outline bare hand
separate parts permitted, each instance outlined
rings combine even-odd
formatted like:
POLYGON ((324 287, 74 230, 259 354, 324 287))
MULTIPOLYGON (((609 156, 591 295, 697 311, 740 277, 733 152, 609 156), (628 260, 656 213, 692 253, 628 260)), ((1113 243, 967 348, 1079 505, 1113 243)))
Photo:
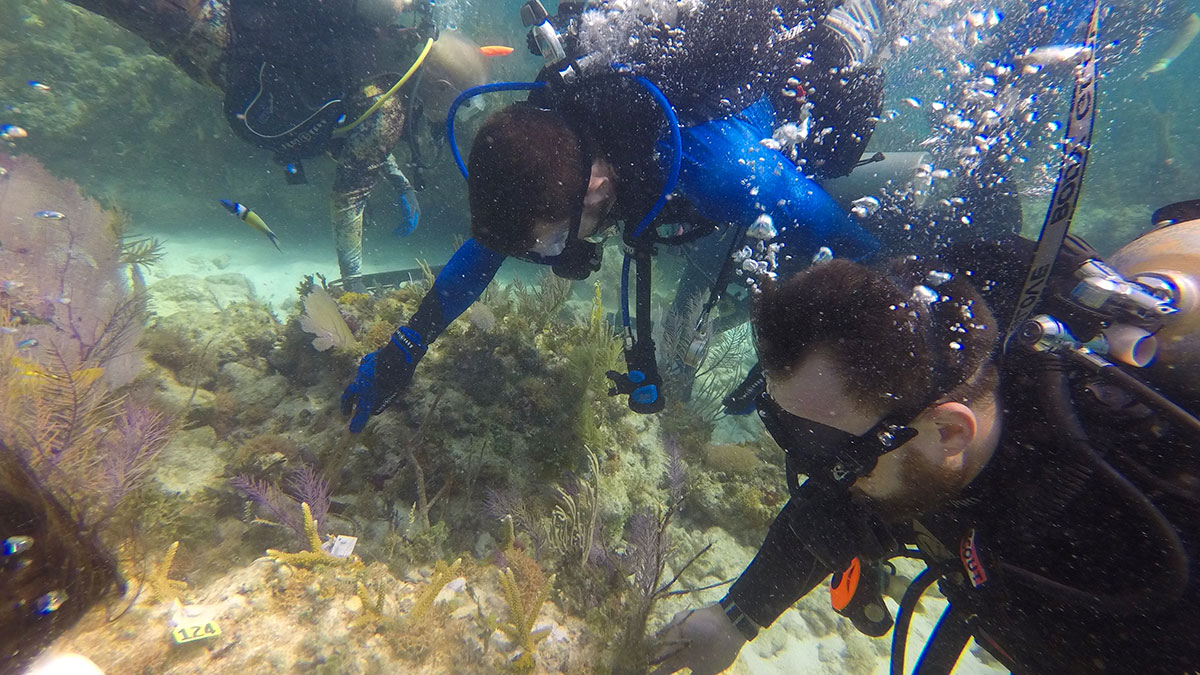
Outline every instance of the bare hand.
POLYGON ((719 605, 713 604, 697 610, 685 610, 677 613, 669 624, 656 635, 656 649, 650 663, 659 666, 652 671, 651 675, 667 675, 689 667, 694 675, 715 675, 724 671, 732 665, 746 639, 729 620, 719 605))

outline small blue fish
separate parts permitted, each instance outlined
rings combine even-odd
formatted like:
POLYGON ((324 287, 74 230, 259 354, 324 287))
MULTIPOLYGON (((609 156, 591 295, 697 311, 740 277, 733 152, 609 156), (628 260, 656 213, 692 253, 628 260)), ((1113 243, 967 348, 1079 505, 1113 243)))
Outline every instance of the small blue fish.
POLYGON ((21 554, 28 550, 33 546, 34 542, 33 538, 26 535, 18 535, 7 538, 0 546, 0 555, 7 556, 13 556, 21 554))
POLYGON ((7 140, 13 140, 27 137, 28 133, 24 128, 11 124, 0 125, 0 138, 7 140))
POLYGON ((66 215, 60 212, 51 210, 43 210, 33 214, 37 218, 51 220, 62 220, 66 219, 66 215))
POLYGON ((28 84, 37 91, 46 92, 50 91, 50 86, 38 81, 34 80, 29 80, 28 84))
POLYGON ((34 603, 36 611, 40 614, 48 614, 58 610, 64 604, 68 598, 67 592, 61 590, 54 590, 38 598, 34 603))
POLYGON ((19 349, 26 349, 33 348, 37 347, 39 343, 37 339, 33 338, 27 338, 16 343, 16 347, 19 349))

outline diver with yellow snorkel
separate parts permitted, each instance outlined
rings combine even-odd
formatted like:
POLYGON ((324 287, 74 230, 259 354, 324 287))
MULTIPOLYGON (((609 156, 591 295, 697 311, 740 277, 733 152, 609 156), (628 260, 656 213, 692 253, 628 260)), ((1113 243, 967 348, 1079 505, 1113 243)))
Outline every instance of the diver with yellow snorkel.
POLYGON ((432 0, 85 0, 67 0, 110 19, 146 40, 155 51, 171 60, 192 79, 223 91, 227 121, 238 136, 275 154, 289 184, 305 183, 303 160, 328 152, 337 162, 331 198, 331 217, 340 273, 351 287, 361 273, 363 215, 367 197, 383 179, 397 191, 397 235, 411 232, 420 216, 415 193, 420 181, 409 181, 391 152, 404 138, 409 121, 421 112, 430 119, 444 119, 450 101, 460 91, 487 80, 486 55, 459 33, 439 33, 432 0))

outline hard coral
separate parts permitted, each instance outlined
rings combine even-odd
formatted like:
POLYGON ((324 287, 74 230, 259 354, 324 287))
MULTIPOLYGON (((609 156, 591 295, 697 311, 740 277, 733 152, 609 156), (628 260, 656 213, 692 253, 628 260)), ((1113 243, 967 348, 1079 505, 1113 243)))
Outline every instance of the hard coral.
POLYGON ((230 473, 247 474, 256 478, 279 477, 287 470, 293 467, 300 460, 298 447, 294 441, 282 435, 268 433, 255 436, 246 441, 236 452, 230 464, 230 473))
POLYGON ((705 453, 704 461, 706 466, 714 471, 723 472, 730 475, 744 475, 752 472, 762 463, 753 449, 742 445, 730 444, 722 444, 709 447, 705 453))

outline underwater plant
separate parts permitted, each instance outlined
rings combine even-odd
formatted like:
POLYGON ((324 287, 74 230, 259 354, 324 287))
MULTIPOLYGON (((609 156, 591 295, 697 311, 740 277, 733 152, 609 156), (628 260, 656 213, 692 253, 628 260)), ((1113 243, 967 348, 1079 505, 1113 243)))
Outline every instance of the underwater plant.
POLYGON ((591 449, 584 446, 590 473, 578 483, 577 488, 569 491, 561 486, 555 486, 558 502, 553 509, 546 538, 551 548, 565 558, 578 560, 580 566, 586 565, 593 552, 599 509, 599 482, 600 470, 598 457, 591 449))
POLYGON ((669 580, 663 581, 673 552, 668 534, 668 528, 681 502, 677 501, 666 508, 656 511, 646 508, 634 514, 628 524, 628 539, 622 566, 631 579, 626 615, 613 662, 613 672, 626 673, 646 672, 649 661, 646 628, 650 613, 657 602, 667 597, 706 590, 729 582, 725 581, 699 588, 671 590, 673 586, 690 567, 711 548, 712 544, 707 544, 690 559, 683 563, 669 580))
POLYGON ((147 268, 159 263, 165 258, 166 252, 162 241, 154 237, 148 237, 137 239, 122 239, 120 260, 122 264, 132 267, 139 277, 142 273, 142 268, 147 268))
POLYGON ((537 333, 543 330, 549 322, 559 314, 571 292, 572 285, 570 281, 544 271, 539 274, 534 284, 528 286, 519 279, 514 279, 511 288, 511 295, 515 304, 515 315, 525 318, 537 333))
POLYGON ((712 423, 724 416, 723 398, 739 384, 746 373, 749 364, 753 362, 754 350, 749 323, 722 332, 714 341, 695 375, 695 381, 692 391, 692 396, 686 407, 706 422, 712 423))
POLYGON ((0 486, 0 523, 6 536, 27 538, 9 554, 9 571, 20 571, 3 585, 4 606, 23 615, 12 618, 0 609, 0 622, 5 628, 0 663, 17 667, 43 643, 61 632, 113 587, 123 588, 114 555, 107 547, 117 536, 118 514, 145 482, 153 463, 175 433, 174 421, 125 391, 142 367, 138 341, 145 318, 145 296, 138 275, 124 275, 117 227, 123 218, 109 215, 73 185, 54 178, 31 157, 0 158, 6 177, 0 196, 0 388, 0 460, 5 470, 0 486), (28 549, 28 560, 15 559, 28 549))
POLYGON ((292 530, 302 543, 313 551, 320 551, 320 538, 325 529, 325 522, 331 503, 328 482, 313 468, 307 465, 292 474, 287 481, 288 492, 266 481, 243 475, 236 476, 229 481, 233 487, 267 511, 272 519, 255 518, 255 522, 286 527, 292 530))

